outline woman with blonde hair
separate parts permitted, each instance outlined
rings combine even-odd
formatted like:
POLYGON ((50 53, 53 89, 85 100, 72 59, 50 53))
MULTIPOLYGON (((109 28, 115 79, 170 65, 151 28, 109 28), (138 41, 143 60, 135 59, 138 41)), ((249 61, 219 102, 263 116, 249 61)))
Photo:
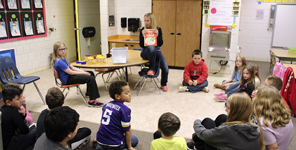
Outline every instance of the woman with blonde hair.
POLYGON ((280 94, 276 88, 271 86, 266 86, 260 87, 254 99, 254 113, 259 119, 262 125, 263 130, 266 149, 271 150, 277 149, 282 150, 286 150, 289 146, 291 142, 293 134, 293 124, 291 118, 290 110, 285 104, 280 94))
POLYGON ((146 73, 151 76, 153 76, 154 75, 156 71, 155 62, 159 62, 160 67, 161 71, 161 89, 166 92, 168 89, 167 85, 168 77, 168 66, 166 61, 164 57, 161 52, 161 47, 163 44, 162 30, 161 29, 157 24, 155 17, 152 13, 148 13, 144 15, 144 19, 145 25, 140 31, 139 41, 140 45, 142 48, 141 57, 146 60, 149 60, 149 71, 146 73), (148 46, 146 47, 144 43, 144 36, 146 32, 147 34, 148 29, 153 29, 153 31, 157 36, 157 46, 148 46))
MULTIPOLYGON (((245 93, 235 93, 228 98, 226 111, 228 116, 225 122, 218 126, 214 128, 210 129, 206 126, 199 119, 195 120, 193 127, 198 138, 203 141, 207 144, 216 148, 217 149, 225 149, 248 150, 263 150, 265 145, 264 143, 262 127, 258 122, 256 117, 252 116, 253 112, 253 107, 252 102, 249 96, 245 93)), ((199 149, 198 144, 199 143, 195 143, 195 149, 199 149)), ((209 123, 209 117, 208 120, 209 123)))

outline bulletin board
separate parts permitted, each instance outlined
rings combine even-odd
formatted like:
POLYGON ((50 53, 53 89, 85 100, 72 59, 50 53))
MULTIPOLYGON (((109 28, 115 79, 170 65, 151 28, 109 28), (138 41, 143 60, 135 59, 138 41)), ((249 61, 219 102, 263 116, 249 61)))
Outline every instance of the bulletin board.
POLYGON ((206 21, 205 25, 208 27, 213 25, 224 26, 228 26, 228 28, 235 28, 236 26, 236 19, 239 15, 240 9, 240 0, 204 0, 203 3, 203 14, 205 15, 206 21))
POLYGON ((47 36, 46 25, 45 13, 44 0, 0 0, 0 42, 6 42, 25 39, 47 36))

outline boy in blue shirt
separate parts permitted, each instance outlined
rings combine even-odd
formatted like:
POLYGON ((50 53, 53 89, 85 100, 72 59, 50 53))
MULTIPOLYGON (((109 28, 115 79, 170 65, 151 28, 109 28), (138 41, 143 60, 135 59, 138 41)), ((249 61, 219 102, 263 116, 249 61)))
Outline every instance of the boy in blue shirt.
POLYGON ((131 102, 131 98, 130 89, 126 82, 122 81, 116 81, 110 85, 109 92, 110 97, 114 99, 114 101, 111 101, 103 106, 102 111, 101 124, 96 137, 96 141, 94 142, 94 146, 96 150, 112 149, 125 149, 134 150, 138 143, 138 138, 132 134, 130 120, 131 122, 131 110, 127 106, 122 103, 127 102, 131 102))

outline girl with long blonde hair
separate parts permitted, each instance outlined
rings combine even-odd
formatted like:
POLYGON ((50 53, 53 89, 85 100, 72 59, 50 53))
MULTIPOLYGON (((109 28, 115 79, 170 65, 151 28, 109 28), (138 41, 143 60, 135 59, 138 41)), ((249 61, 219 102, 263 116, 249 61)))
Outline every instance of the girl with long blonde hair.
MULTIPOLYGON (((249 96, 245 93, 235 93, 230 96, 227 102, 227 106, 225 111, 227 112, 227 118, 225 122, 218 126, 213 128, 207 128, 201 120, 197 119, 194 123, 194 127, 195 133, 199 139, 203 141, 207 144, 218 149, 230 149, 251 150, 249 149, 256 150, 263 150, 265 147, 262 128, 258 120, 253 114, 253 107, 252 102, 249 96)), ((195 148, 197 149, 198 144, 195 144, 195 148)))
POLYGON ((51 66, 57 71, 59 78, 62 83, 63 84, 67 85, 72 84, 82 84, 87 83, 87 89, 86 96, 89 96, 90 101, 89 99, 88 105, 94 107, 99 107, 103 105, 104 104, 99 102, 95 99, 100 97, 100 96, 94 75, 95 74, 91 71, 84 71, 71 65, 71 64, 67 58, 67 48, 65 44, 61 42, 56 42, 53 47, 53 51, 52 55, 51 66))
POLYGON ((153 76, 157 70, 156 71, 155 63, 158 62, 160 66, 161 72, 161 89, 166 92, 168 89, 167 85, 168 77, 168 72, 169 72, 167 63, 164 57, 161 52, 161 47, 163 44, 162 30, 157 24, 155 17, 152 13, 148 13, 144 15, 144 23, 145 23, 144 27, 140 30, 139 41, 141 48, 142 46, 141 57, 146 60, 149 60, 149 71, 146 73, 150 76, 153 76), (149 29, 153 29, 153 31, 157 36, 156 40, 157 46, 145 46, 144 42, 145 38, 144 37, 148 30, 149 29))
POLYGON ((254 98, 254 102, 253 107, 254 113, 259 119, 262 125, 264 136, 265 141, 266 149, 270 150, 273 149, 286 150, 289 146, 291 142, 293 134, 293 124, 291 118, 290 110, 285 104, 279 92, 276 88, 271 86, 265 85, 259 89, 255 97, 254 98))

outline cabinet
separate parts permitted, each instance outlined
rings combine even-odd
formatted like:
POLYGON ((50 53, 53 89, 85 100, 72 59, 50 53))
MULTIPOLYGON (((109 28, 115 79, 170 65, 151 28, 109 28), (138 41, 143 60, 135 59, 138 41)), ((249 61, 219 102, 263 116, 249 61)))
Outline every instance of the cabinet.
POLYGON ((166 59, 169 66, 184 67, 192 60, 192 51, 196 49, 201 49, 201 41, 202 9, 202 0, 153 0, 152 12, 155 16, 158 26, 161 27, 163 34, 163 39, 164 43, 161 49, 162 53, 166 59))
POLYGON ((141 48, 139 44, 140 43, 135 43, 121 42, 110 42, 109 45, 110 43, 109 48, 110 51, 113 47, 128 47, 129 49, 140 48, 141 48))

